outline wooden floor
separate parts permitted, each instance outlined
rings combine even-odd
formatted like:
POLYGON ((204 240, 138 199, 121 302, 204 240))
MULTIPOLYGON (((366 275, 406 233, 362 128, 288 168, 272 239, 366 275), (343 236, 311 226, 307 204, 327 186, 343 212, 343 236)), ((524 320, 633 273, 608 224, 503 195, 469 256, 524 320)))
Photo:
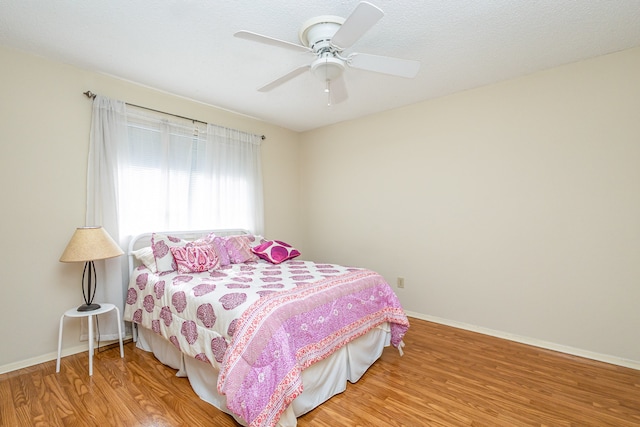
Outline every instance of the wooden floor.
MULTIPOLYGON (((300 427, 387 426, 640 426, 640 371, 579 358, 411 318, 412 325, 405 338, 405 354, 402 358, 394 348, 388 348, 357 384, 349 384, 347 390, 297 420, 300 427)), ((232 419, 198 398, 191 389, 187 379, 175 377, 175 371, 162 365, 151 356, 128 343, 125 347, 125 358, 120 360, 117 346, 103 351, 94 357, 94 375, 89 379, 87 353, 63 358, 61 373, 55 374, 55 361, 0 375, 0 426, 198 426, 237 427, 232 419)))

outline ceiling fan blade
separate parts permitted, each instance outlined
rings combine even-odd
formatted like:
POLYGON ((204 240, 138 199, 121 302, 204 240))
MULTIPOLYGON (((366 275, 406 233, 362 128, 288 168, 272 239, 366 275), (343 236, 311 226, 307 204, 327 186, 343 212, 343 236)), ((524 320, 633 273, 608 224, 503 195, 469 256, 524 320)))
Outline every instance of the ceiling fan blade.
POLYGON ((331 39, 331 44, 339 50, 344 50, 352 45, 384 16, 384 12, 377 7, 365 1, 359 3, 349 17, 345 21, 331 39))
POLYGON ((289 72, 283 76, 259 88, 258 91, 263 92, 267 92, 279 86, 301 74, 310 69, 311 65, 303 65, 289 72))
POLYGON ((348 98, 348 94, 343 76, 340 76, 330 81, 330 90, 329 95, 331 104, 336 104, 340 103, 344 101, 348 98))
POLYGON ((269 45, 288 49, 293 50, 305 52, 313 52, 310 48, 297 44, 274 38, 243 30, 244 31, 239 31, 234 34, 235 37, 257 42, 269 45))
POLYGON ((421 65, 419 61, 367 54, 355 53, 348 57, 347 64, 354 68, 407 78, 412 78, 416 76, 419 70, 421 65))

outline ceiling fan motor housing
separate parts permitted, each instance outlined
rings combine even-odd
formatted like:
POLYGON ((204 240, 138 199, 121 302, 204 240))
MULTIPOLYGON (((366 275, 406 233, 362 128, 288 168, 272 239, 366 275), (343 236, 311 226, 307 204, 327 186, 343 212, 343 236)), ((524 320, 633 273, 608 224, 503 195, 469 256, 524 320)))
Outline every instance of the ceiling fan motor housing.
POLYGON ((326 15, 313 18, 304 23, 299 32, 299 38, 302 44, 312 49, 317 54, 327 50, 334 50, 330 43, 332 38, 344 22, 344 18, 335 16, 326 15))

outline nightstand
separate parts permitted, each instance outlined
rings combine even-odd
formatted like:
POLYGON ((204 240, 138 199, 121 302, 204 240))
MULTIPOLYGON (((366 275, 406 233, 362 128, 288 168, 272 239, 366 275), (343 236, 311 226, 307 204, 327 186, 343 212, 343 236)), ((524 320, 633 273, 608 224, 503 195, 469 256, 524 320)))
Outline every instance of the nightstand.
POLYGON ((106 313, 112 310, 116 311, 117 316, 118 332, 121 358, 124 358, 122 333, 121 328, 121 321, 119 309, 114 304, 106 303, 100 303, 100 308, 92 311, 86 311, 82 312, 78 311, 76 307, 68 310, 62 315, 60 319, 58 349, 56 368, 56 372, 57 374, 60 370, 61 348, 64 322, 64 317, 72 317, 79 318, 88 317, 89 349, 89 375, 92 376, 93 372, 93 347, 94 343, 93 318, 94 316, 106 313))

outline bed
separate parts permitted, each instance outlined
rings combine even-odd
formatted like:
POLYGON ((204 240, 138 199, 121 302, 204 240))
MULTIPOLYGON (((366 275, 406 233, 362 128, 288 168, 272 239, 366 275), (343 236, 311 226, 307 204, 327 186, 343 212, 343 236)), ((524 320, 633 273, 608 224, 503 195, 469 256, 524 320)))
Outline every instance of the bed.
POLYGON ((133 238, 129 247, 130 277, 123 318, 133 323, 136 346, 152 353, 163 363, 177 370, 177 375, 186 376, 197 396, 234 417, 241 425, 291 427, 296 425, 296 419, 346 388, 346 382, 356 382, 381 355, 384 348, 392 344, 402 353, 402 339, 410 324, 394 292, 380 275, 370 270, 303 260, 298 251, 286 243, 255 236, 244 230, 206 230, 194 232, 164 232, 146 233, 133 238))

